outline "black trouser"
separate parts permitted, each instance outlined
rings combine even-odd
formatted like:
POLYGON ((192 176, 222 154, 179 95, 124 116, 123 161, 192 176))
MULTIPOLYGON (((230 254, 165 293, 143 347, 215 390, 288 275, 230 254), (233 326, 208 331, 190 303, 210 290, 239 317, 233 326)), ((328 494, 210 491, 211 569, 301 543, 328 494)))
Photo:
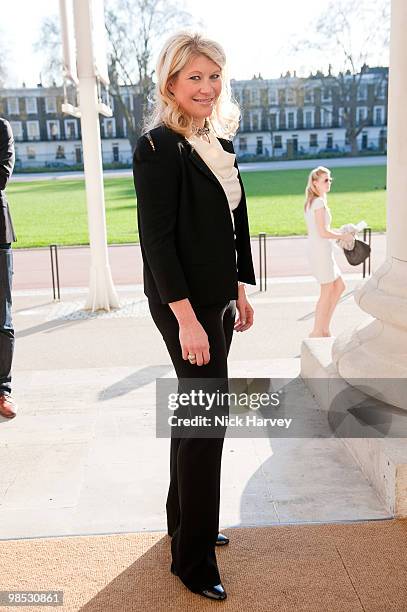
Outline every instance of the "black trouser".
POLYGON ((12 299, 13 257, 11 243, 1 243, 0 246, 0 394, 6 394, 11 393, 11 372, 14 347, 14 332, 12 318, 12 299))
MULTIPOLYGON (((178 438, 171 436, 170 469, 170 483, 166 507, 168 532, 172 539, 171 545, 173 565, 179 577, 190 590, 196 591, 213 586, 221 582, 216 560, 215 547, 219 526, 220 479, 224 429, 222 437, 210 438, 194 437, 178 438)), ((200 366, 190 364, 188 360, 183 360, 179 337, 179 326, 176 318, 168 304, 160 304, 149 300, 149 306, 152 317, 165 342, 178 378, 227 379, 227 358, 232 339, 236 310, 235 299, 222 304, 203 306, 192 303, 195 314, 208 335, 210 350, 210 360, 208 364, 200 366)))

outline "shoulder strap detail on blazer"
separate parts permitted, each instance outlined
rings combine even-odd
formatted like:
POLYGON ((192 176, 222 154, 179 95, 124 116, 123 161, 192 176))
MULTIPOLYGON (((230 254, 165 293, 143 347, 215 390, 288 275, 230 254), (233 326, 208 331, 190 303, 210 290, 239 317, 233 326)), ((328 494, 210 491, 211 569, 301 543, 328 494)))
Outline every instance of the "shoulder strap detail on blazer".
POLYGON ((154 151, 155 151, 155 146, 151 135, 150 132, 146 132, 145 136, 146 136, 149 141, 151 146, 154 151))

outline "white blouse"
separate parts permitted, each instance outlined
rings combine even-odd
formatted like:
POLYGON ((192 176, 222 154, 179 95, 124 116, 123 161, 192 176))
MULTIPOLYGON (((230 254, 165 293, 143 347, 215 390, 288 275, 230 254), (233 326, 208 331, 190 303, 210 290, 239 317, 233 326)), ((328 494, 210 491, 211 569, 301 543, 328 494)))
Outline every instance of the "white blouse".
POLYGON ((224 150, 221 144, 217 138, 213 133, 209 133, 210 143, 195 135, 188 138, 189 142, 196 150, 200 156, 216 177, 222 186, 226 195, 231 213, 232 221, 234 226, 234 220, 232 211, 240 204, 242 193, 238 175, 238 169, 234 166, 235 160, 235 155, 224 150))
MULTIPOLYGON (((187 139, 216 177, 223 188, 227 198, 229 206, 233 227, 234 229, 234 219, 232 211, 239 205, 242 196, 242 192, 238 175, 238 171, 234 164, 236 155, 224 150, 221 144, 215 135, 209 132, 209 142, 195 135, 193 135, 187 139)), ((240 280, 237 285, 245 285, 240 280)))

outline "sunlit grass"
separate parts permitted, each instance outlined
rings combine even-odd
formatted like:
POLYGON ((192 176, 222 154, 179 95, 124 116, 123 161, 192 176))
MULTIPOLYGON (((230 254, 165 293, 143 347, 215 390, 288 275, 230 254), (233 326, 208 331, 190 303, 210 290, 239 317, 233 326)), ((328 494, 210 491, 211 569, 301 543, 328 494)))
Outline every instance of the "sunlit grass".
MULTIPOLYGON (((54 243, 62 245, 73 245, 88 244, 87 217, 84 180, 60 180, 50 179, 46 181, 37 181, 21 183, 12 182, 6 190, 18 239, 15 247, 45 246, 54 243)), ((304 192, 308 170, 283 170, 282 171, 242 172, 248 203, 251 235, 263 231, 274 236, 304 235, 306 231, 303 216, 304 192)), ((334 227, 364 219, 374 231, 385 231, 385 166, 353 167, 332 169, 334 180, 328 202, 332 212, 334 227)), ((136 202, 133 180, 129 178, 105 178, 106 223, 109 243, 126 243, 138 241, 136 202)))

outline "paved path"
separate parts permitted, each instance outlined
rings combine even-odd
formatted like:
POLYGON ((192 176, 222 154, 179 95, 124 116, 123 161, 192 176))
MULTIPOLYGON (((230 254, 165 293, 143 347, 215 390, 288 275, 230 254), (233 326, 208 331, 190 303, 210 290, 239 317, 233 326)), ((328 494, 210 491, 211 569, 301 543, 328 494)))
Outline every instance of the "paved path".
MULTIPOLYGON (((175 376, 161 337, 150 318, 141 283, 141 261, 138 245, 109 247, 110 260, 122 307, 109 313, 89 313, 83 310, 88 285, 89 248, 60 249, 62 301, 52 301, 48 249, 15 250, 14 318, 17 337, 13 373, 14 393, 19 403, 19 413, 14 420, 0 419, 0 538, 165 529, 165 498, 167 490, 169 440, 155 438, 155 378, 175 376)), ((339 440, 322 438, 288 439, 258 438, 235 439, 226 439, 223 464, 221 522, 222 526, 387 518, 388 513, 339 440)), ((255 326, 245 334, 235 334, 229 358, 230 377, 277 377, 298 380, 301 341, 311 329, 319 286, 307 273, 304 238, 268 239, 268 291, 260 293, 259 288, 247 287, 255 310, 255 326)), ((360 272, 342 263, 347 290, 337 310, 332 327, 335 335, 370 318, 355 305, 352 292, 363 282, 360 272)), ((385 259, 385 235, 374 235, 374 269, 385 259)), ((318 412, 307 389, 299 382, 298 404, 318 412)), ((257 259, 256 242, 252 249, 257 259)))
MULTIPOLYGON (((271 278, 276 278, 290 276, 305 276, 310 274, 306 252, 306 237, 273 238, 269 237, 267 241, 267 275, 271 278)), ((14 290, 48 288, 52 296, 52 283, 49 248, 39 248, 35 249, 14 249, 14 290)), ((139 244, 109 246, 109 257, 114 281, 117 285, 126 284, 132 285, 142 283, 142 265, 141 254, 139 244)), ((60 281, 61 287, 79 287, 88 286, 90 262, 90 252, 89 247, 59 247, 59 257, 60 281)), ((376 270, 385 258, 386 238, 384 234, 372 234, 372 270, 376 270)), ((353 267, 348 264, 343 254, 339 252, 338 260, 343 271, 361 276, 362 266, 353 267)), ((256 273, 259 274, 259 250, 258 239, 252 239, 252 249, 256 273)))
MULTIPOLYGON (((245 163, 240 163, 240 169, 244 172, 259 171, 301 169, 310 169, 318 165, 323 165, 331 168, 342 167, 371 166, 382 165, 386 164, 387 160, 386 156, 370 156, 368 157, 332 158, 322 159, 298 160, 265 162, 245 163)), ((75 171, 71 172, 32 173, 18 173, 13 175, 12 181, 21 182, 39 180, 76 180, 84 178, 84 173, 75 171)), ((132 169, 119 169, 117 170, 104 170, 104 178, 119 178, 132 176, 132 169)))
MULTIPOLYGON (((141 285, 130 287, 119 285, 121 309, 110 313, 91 314, 82 311, 87 289, 64 289, 61 302, 52 302, 48 290, 19 290, 14 293, 14 313, 17 336, 14 366, 14 393, 19 403, 18 416, 12 420, 0 419, 0 538, 165 529, 165 498, 167 493, 169 440, 154 438, 155 402, 154 380, 158 377, 173 377, 174 373, 161 337, 151 320, 141 285)), ((222 476, 221 526, 375 519, 389 516, 374 491, 339 440, 322 438, 298 439, 251 438, 226 440, 222 476)), ((297 380, 301 340, 310 332, 318 287, 312 279, 305 277, 271 278, 267 294, 250 289, 257 324, 246 333, 234 335, 229 361, 231 377, 277 377, 297 380)), ((353 291, 361 282, 360 278, 346 275, 348 289, 335 316, 333 334, 360 323, 369 318, 354 304, 353 291)), ((307 389, 300 384, 297 408, 302 406, 317 410, 307 389)), ((316 425, 315 435, 323 433, 316 425)))

